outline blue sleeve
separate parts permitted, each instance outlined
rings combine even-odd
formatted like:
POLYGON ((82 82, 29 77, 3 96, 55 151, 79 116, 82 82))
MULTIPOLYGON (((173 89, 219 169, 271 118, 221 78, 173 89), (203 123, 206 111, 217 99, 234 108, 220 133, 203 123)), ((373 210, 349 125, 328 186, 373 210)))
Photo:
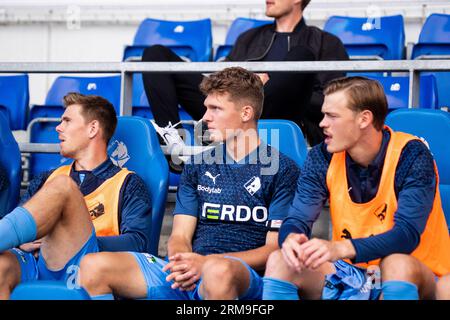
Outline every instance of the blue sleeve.
POLYGON ((121 199, 119 203, 120 221, 120 236, 97 237, 100 251, 125 251, 148 252, 149 246, 152 223, 151 211, 152 207, 150 195, 148 190, 142 179, 137 174, 130 174, 127 178, 121 191, 121 199))
POLYGON ((415 140, 408 143, 402 152, 396 172, 395 181, 395 186, 398 202, 397 210, 394 217, 394 225, 392 229, 384 233, 367 238, 353 239, 352 242, 356 252, 356 256, 353 260, 354 263, 365 262, 384 257, 394 253, 403 253, 408 254, 415 250, 419 243, 420 237, 424 230, 433 205, 436 189, 436 180, 432 155, 422 142, 415 140))
POLYGON ((284 220, 279 233, 279 242, 280 248, 286 237, 291 233, 303 233, 309 237, 311 233, 313 223, 315 222, 328 198, 328 189, 326 183, 326 175, 331 157, 322 143, 312 148, 309 152, 297 184, 297 189, 291 206, 288 213, 288 217, 284 220))
POLYGON ((39 174, 31 180, 28 187, 26 191, 22 196, 20 200, 20 205, 24 204, 27 201, 37 193, 37 192, 42 186, 54 170, 50 171, 46 171, 39 174))
POLYGON ((181 175, 180 181, 177 192, 176 197, 176 203, 173 215, 179 214, 183 214, 190 215, 196 217, 198 216, 198 196, 197 192, 198 176, 196 166, 192 164, 186 164, 181 175))
POLYGON ((272 196, 269 208, 269 220, 283 220, 287 215, 289 208, 292 203, 293 197, 295 193, 295 187, 300 173, 300 169, 295 162, 284 156, 280 158, 280 164, 275 183, 274 190, 271 192, 272 196))

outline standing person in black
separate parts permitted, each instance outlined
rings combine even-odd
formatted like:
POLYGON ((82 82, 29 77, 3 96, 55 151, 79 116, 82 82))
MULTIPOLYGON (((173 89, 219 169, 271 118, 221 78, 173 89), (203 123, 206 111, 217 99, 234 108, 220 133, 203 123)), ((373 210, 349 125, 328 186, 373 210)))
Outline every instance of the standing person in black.
MULTIPOLYGON (((251 29, 241 34, 225 61, 311 61, 348 60, 348 56, 342 43, 338 38, 315 27, 306 25, 303 16, 303 11, 311 0, 266 0, 266 15, 275 19, 274 23, 251 29)), ((314 145, 322 141, 323 135, 318 125, 322 118, 321 107, 323 100, 322 88, 329 80, 346 75, 340 72, 313 73, 277 72, 258 74, 263 79, 265 99, 261 119, 271 118, 292 120, 300 126, 310 145, 314 145)), ((178 105, 180 105, 196 120, 201 119, 205 111, 203 103, 205 98, 198 88, 203 78, 203 74, 179 73, 174 74, 162 73, 144 73, 143 78, 145 91, 151 105, 156 123, 160 126, 166 126, 170 122, 174 124, 179 122, 178 105)), ((165 46, 156 45, 146 49, 141 60, 148 62, 184 61, 165 46)))

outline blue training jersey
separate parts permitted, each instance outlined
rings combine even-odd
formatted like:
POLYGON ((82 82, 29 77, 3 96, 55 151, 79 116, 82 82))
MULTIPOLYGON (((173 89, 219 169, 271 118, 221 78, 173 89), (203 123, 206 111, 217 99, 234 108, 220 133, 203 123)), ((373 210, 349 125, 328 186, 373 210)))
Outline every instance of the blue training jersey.
POLYGON ((281 222, 286 216, 294 195, 296 183, 300 170, 294 161, 265 143, 261 143, 259 147, 240 161, 236 162, 227 155, 224 144, 191 159, 190 163, 185 165, 181 178, 177 196, 174 214, 184 214, 194 216, 198 219, 197 226, 193 239, 193 252, 205 255, 215 253, 236 252, 249 250, 264 246, 266 239, 266 235, 269 230, 278 230, 281 222))

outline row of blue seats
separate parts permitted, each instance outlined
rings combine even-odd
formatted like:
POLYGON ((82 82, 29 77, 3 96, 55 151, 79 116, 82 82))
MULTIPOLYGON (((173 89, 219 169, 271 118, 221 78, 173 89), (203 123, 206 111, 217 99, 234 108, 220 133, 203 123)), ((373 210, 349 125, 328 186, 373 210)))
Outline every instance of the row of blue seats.
MULTIPOLYGON (((381 59, 404 59, 404 32, 403 19, 401 15, 370 19, 335 16, 329 18, 325 25, 324 29, 340 37, 344 44, 350 56, 356 56, 368 58, 375 56, 381 59)), ((143 50, 147 46, 155 44, 162 44, 170 47, 180 55, 192 61, 209 61, 212 50, 212 43, 211 20, 207 19, 192 21, 173 21, 150 19, 145 19, 140 25, 136 33, 133 45, 125 47, 123 61, 137 56, 139 60, 143 50)), ((29 97, 27 77, 2 77, 0 81, 0 111, 7 113, 13 130, 25 129, 28 122, 27 114, 29 97)), ((450 51, 450 15, 432 14, 427 19, 423 26, 418 43, 414 46, 413 58, 448 55, 450 51)), ((239 35, 250 28, 262 25, 271 21, 245 18, 237 18, 232 24, 227 34, 225 45, 218 47, 221 57, 227 55, 239 35)), ((433 73, 436 79, 436 91, 432 85, 434 98, 431 103, 425 98, 426 104, 419 104, 423 107, 450 106, 450 73, 444 72, 433 73)), ((135 74, 134 79, 133 106, 143 109, 135 113, 142 115, 148 114, 148 102, 143 87, 141 74, 135 74)), ((61 93, 56 92, 60 87, 56 85, 50 89, 45 105, 61 105, 61 93)), ((112 90, 111 100, 118 110, 119 104, 118 93, 112 90)), ((398 88, 405 80, 399 80, 392 88, 398 88)), ((110 83, 111 89, 117 88, 117 80, 110 83)), ((93 83, 87 90, 94 89, 97 84, 93 83)), ((391 108, 402 107, 397 102, 391 108)), ((103 83, 103 87, 108 84, 103 83)))
MULTIPOLYGON (((406 58, 405 42, 404 19, 400 14, 392 16, 383 16, 374 18, 331 16, 325 23, 324 30, 330 32, 341 39, 350 57, 356 59, 402 60, 406 58)), ((160 44, 170 47, 180 56, 191 61, 211 61, 213 52, 212 42, 211 19, 206 19, 191 21, 171 21, 152 19, 145 19, 140 25, 136 33, 133 44, 126 47, 124 51, 123 60, 139 60, 145 47, 156 44, 160 44)), ((423 26, 418 41, 414 46, 411 59, 425 59, 434 56, 450 55, 450 15, 440 14, 430 14, 423 26)), ((227 33, 225 43, 217 48, 214 60, 218 61, 222 59, 228 54, 239 35, 248 29, 273 22, 269 20, 261 20, 245 18, 237 18, 230 27, 227 33)), ((438 106, 450 106, 450 73, 442 72, 432 73, 437 79, 437 90, 439 94, 438 106)), ((140 75, 136 75, 135 83, 142 82, 140 75)))
MULTIPOLYGON (((139 25, 132 45, 126 46, 124 53, 124 60, 131 57, 141 57, 145 47, 158 44, 171 47, 182 56, 191 61, 204 61, 219 60, 227 55, 240 34, 248 29, 270 23, 273 20, 262 20, 246 18, 238 18, 234 20, 227 32, 225 44, 218 46, 213 60, 212 34, 211 19, 205 19, 190 21, 174 21, 162 20, 147 18, 139 25)), ((328 17, 323 29, 339 37, 345 46, 350 56, 365 57, 371 56, 375 59, 392 60, 401 60, 407 58, 405 54, 405 41, 404 20, 402 15, 365 18, 361 17, 335 16, 328 17)), ((450 44, 450 15, 442 14, 431 14, 424 23, 417 43, 414 47, 412 55, 413 59, 426 55, 449 55, 449 48, 444 45, 450 44)))
MULTIPOLYGON (((119 123, 117 131, 113 140, 125 142, 132 160, 125 165, 143 177, 151 191, 153 203, 159 209, 153 208, 152 241, 156 241, 156 246, 151 250, 157 250, 164 208, 155 215, 155 211, 161 210, 160 203, 166 198, 166 183, 161 180, 167 179, 167 167, 157 144, 155 133, 149 122, 137 117, 119 117, 119 123), (145 139, 138 141, 132 138, 135 134, 144 134, 145 139), (146 159, 145 153, 153 154, 153 158, 146 159), (162 165, 161 170, 153 170, 155 165, 162 165), (155 173, 160 173, 159 177, 154 177, 155 173), (146 144, 146 148, 142 148, 141 144, 146 144), (145 173, 151 172, 150 176, 145 173)), ((401 109, 393 112, 388 115, 386 123, 395 130, 408 132, 423 138, 426 140, 434 156, 439 172, 439 185, 444 212, 449 223, 450 221, 450 149, 446 138, 450 129, 450 114, 439 110, 409 109, 401 109)), ((68 290, 66 284, 48 281, 37 281, 20 284, 12 293, 11 299, 28 299, 51 300, 66 299, 70 300, 85 299, 90 299, 84 289, 68 290)), ((271 137, 271 134, 265 135, 261 129, 279 129, 279 149, 294 159, 301 166, 306 156, 306 147, 300 128, 294 123, 284 120, 262 120, 260 124, 260 133, 265 137, 271 137)), ((12 161, 1 157, 0 152, 0 164, 5 165, 12 161)), ((6 122, 0 115, 0 129, 6 127, 6 122)), ((5 144, 5 139, 0 139, 0 149, 5 144)), ((0 137, 7 136, 4 129, 0 137)))
MULTIPOLYGON (((60 117, 63 111, 62 106, 62 98, 69 92, 79 92, 85 94, 96 94, 104 97, 112 103, 118 114, 120 109, 120 92, 121 80, 120 76, 90 77, 64 76, 59 77, 55 80, 47 94, 44 105, 33 105, 29 111, 29 92, 27 75, 17 75, 13 76, 0 76, 0 110, 9 120, 10 127, 14 130, 25 130, 30 121, 37 118, 60 117)), ((408 106, 409 84, 409 76, 381 76, 367 75, 382 84, 388 99, 388 104, 390 109, 404 108, 408 106)), ((435 109, 440 106, 438 97, 438 82, 434 75, 422 75, 420 83, 420 99, 418 107, 435 109)), ((153 117, 141 80, 133 83, 132 114, 152 119, 153 117)), ((183 109, 180 109, 180 116, 182 120, 193 120, 183 109)))
MULTIPOLYGON (((96 77, 87 77, 63 76, 56 79, 49 91, 44 105, 33 105, 30 111, 29 120, 33 122, 29 129, 30 143, 54 143, 59 141, 55 129, 58 121, 48 121, 48 118, 60 118, 64 110, 61 104, 64 95, 70 92, 79 92, 85 94, 94 94, 102 96, 112 102, 118 113, 120 104, 120 89, 121 81, 120 76, 96 77), (37 121, 43 118, 47 121, 37 121)), ((7 95, 3 103, 9 107, 3 110, 9 119, 9 123, 12 130, 21 129, 24 123, 28 123, 27 114, 28 106, 24 103, 28 101, 22 92, 26 92, 27 75, 0 77, 0 86, 7 95), (9 80, 9 89, 4 85, 9 80)), ((383 84, 387 97, 390 109, 404 108, 408 107, 409 77, 382 77, 370 76, 383 84)), ((40 172, 59 166, 63 160, 59 155, 49 154, 35 154, 30 157, 29 170, 31 178, 40 172)), ((437 100, 436 83, 433 75, 422 76, 419 107, 432 109, 438 106, 437 100)), ((133 103, 132 114, 146 118, 153 118, 151 108, 148 103, 142 103, 147 100, 142 88, 135 84, 133 88, 133 103)), ((193 120, 184 110, 180 109, 181 120, 193 120)), ((177 178, 172 175, 170 185, 177 185, 177 178)))

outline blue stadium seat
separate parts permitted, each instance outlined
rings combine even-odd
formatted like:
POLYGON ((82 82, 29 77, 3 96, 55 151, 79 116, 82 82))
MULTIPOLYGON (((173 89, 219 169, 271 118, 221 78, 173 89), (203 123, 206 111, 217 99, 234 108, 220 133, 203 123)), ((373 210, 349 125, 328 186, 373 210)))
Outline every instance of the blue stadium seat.
POLYGON ((16 75, 12 76, 0 76, 0 113, 4 114, 9 122, 9 127, 13 130, 25 130, 27 125, 29 101, 29 80, 28 75, 16 75))
MULTIPOLYGON (((409 76, 385 76, 387 77, 367 75, 370 78, 379 81, 383 86, 388 102, 388 108, 391 110, 401 108, 408 108, 409 88, 409 76)), ((420 78, 420 90, 419 105, 415 107, 434 109, 438 107, 437 91, 436 78, 432 75, 422 75, 420 78)))
POLYGON ((436 161, 439 173, 439 184, 442 203, 448 226, 450 223, 450 149, 448 139, 450 131, 450 113, 439 110, 415 109, 399 109, 389 114, 386 120, 386 124, 395 130, 410 133, 423 138, 428 142, 431 151, 436 161))
POLYGON ((156 255, 158 251, 159 238, 162 225, 168 188, 168 164, 163 154, 155 131, 151 123, 146 119, 134 116, 123 116, 118 118, 118 125, 108 147, 108 153, 115 164, 121 167, 123 166, 137 173, 143 179, 150 193, 152 202, 152 231, 149 252, 156 255))
POLYGON ((3 114, 0 113, 0 165, 6 172, 9 183, 9 186, 4 190, 0 192, 0 218, 11 211, 17 204, 19 198, 21 179, 21 154, 18 145, 13 136, 6 118, 3 114))
POLYGON ((422 27, 419 37, 418 43, 413 48, 412 58, 415 59, 421 56, 438 55, 450 55, 450 15, 433 13, 429 16, 422 27))
POLYGON ((152 19, 148 18, 141 23, 136 33, 134 40, 133 45, 125 48, 123 61, 134 57, 141 57, 145 48, 149 46, 159 44, 169 47, 180 56, 192 61, 210 61, 212 57, 212 35, 211 20, 207 19, 188 21, 173 21, 152 19))
POLYGON ((339 37, 343 43, 350 57, 354 59, 373 59, 396 60, 403 59, 405 42, 404 25, 403 17, 400 15, 393 16, 384 16, 377 18, 349 17, 343 16, 333 16, 328 19, 323 29, 339 37))
POLYGON ((225 44, 221 45, 217 48, 214 60, 217 61, 222 59, 226 57, 230 52, 233 46, 240 34, 248 30, 249 29, 258 27, 266 24, 273 23, 273 20, 261 20, 242 17, 238 17, 240 18, 235 19, 228 30, 226 37, 225 44))
MULTIPOLYGON (((450 15, 442 14, 431 14, 425 22, 421 30, 418 43, 414 46, 412 54, 412 59, 428 59, 439 58, 435 56, 442 56, 440 57, 450 59, 450 15)), ((422 74, 432 74, 436 77, 438 92, 438 102, 440 107, 450 107, 450 72, 435 72, 422 74)))
MULTIPOLYGON (((30 111, 30 126, 29 130, 30 138, 30 142, 37 143, 55 143, 59 142, 55 129, 59 122, 46 120, 33 121, 34 119, 43 118, 60 118, 64 111, 62 103, 63 97, 70 92, 76 92, 88 95, 88 94, 99 95, 111 101, 118 115, 120 110, 120 94, 121 76, 92 77, 62 76, 55 80, 47 95, 45 105, 33 105, 30 111)), ((29 167, 30 179, 40 172, 55 168, 61 165, 61 163, 66 160, 57 154, 43 154, 35 153, 30 158, 30 165, 29 167)))
POLYGON ((120 111, 120 94, 121 78, 118 74, 117 76, 90 77, 68 76, 60 76, 55 80, 46 97, 45 105, 61 106, 63 98, 68 92, 76 92, 88 95, 96 95, 101 96, 111 102, 115 108, 118 115, 120 111))
POLYGON ((293 122, 288 120, 268 119, 263 119, 258 121, 258 131, 261 139, 276 148, 296 162, 301 167, 306 159, 307 153, 307 147, 305 139, 299 126, 293 122), (280 130, 277 132, 273 130, 280 130))
POLYGON ((90 300, 89 294, 82 288, 69 288, 64 282, 56 281, 32 281, 19 284, 13 291, 11 295, 11 300, 90 300))

